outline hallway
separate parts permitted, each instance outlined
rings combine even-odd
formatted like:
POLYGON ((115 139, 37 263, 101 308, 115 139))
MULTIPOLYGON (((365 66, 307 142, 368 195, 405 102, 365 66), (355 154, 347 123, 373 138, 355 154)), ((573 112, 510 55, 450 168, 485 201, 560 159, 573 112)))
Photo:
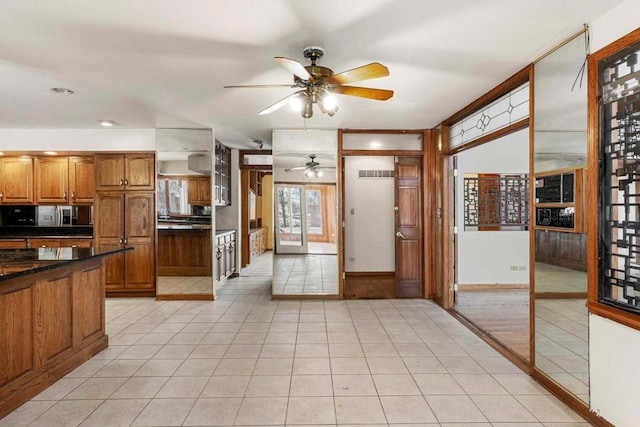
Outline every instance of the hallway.
POLYGON ((156 301, 152 299, 107 299, 107 331, 110 337, 110 346, 1 421, 0 426, 103 426, 322 425, 338 426, 355 425, 459 425, 488 426, 505 424, 526 426, 584 426, 589 425, 432 301, 420 300, 271 301, 271 278, 255 276, 228 280, 218 289, 216 301, 156 301))

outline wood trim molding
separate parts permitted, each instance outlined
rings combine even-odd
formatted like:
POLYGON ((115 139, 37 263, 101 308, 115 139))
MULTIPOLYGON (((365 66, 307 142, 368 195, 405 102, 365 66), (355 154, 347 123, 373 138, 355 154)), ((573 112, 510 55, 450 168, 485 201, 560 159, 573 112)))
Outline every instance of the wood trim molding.
POLYGON ((197 294, 156 294, 156 301, 165 301, 186 300, 214 300, 213 294, 197 294))
POLYGON ((535 295, 535 299, 585 299, 586 301, 587 296, 587 292, 537 292, 533 295, 535 295))
POLYGON ((477 99, 442 122, 442 125, 448 127, 487 104, 497 99, 501 96, 516 88, 530 79, 530 70, 533 66, 530 64, 525 67, 503 82, 498 85, 482 96, 477 99))
POLYGON ((600 135, 599 98, 598 66, 600 61, 604 60, 631 45, 640 41, 640 27, 588 56, 588 85, 587 100, 588 104, 587 129, 587 174, 586 197, 586 230, 588 234, 587 249, 588 300, 587 305, 589 313, 603 317, 633 329, 640 330, 640 315, 635 314, 607 305, 598 302, 598 287, 599 279, 598 275, 599 253, 598 244, 599 240, 598 219, 599 214, 598 205, 600 135))
MULTIPOLYGON (((478 138, 460 146, 450 149, 448 146, 448 139, 446 140, 447 152, 444 154, 453 155, 465 150, 476 147, 491 141, 508 135, 527 128, 529 127, 530 119, 526 118, 478 138)), ((450 127, 447 126, 447 132, 450 127)))
POLYGON ((458 284, 457 286, 459 293, 460 291, 473 292, 495 292, 508 291, 525 290, 529 290, 529 284, 458 284))
POLYGON ((548 390, 566 405, 575 411, 592 425, 600 427, 615 427, 607 421, 590 410, 587 404, 565 389, 536 368, 535 367, 531 373, 532 378, 548 390))

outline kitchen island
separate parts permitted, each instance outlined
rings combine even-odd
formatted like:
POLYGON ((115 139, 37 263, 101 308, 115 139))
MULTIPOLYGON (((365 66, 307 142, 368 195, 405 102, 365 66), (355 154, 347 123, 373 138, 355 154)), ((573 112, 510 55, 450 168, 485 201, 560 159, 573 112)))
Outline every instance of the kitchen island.
POLYGON ((41 248, 37 249, 0 249, 0 373, 0 419, 103 349, 108 346, 108 338, 105 332, 105 259, 111 255, 131 250, 127 248, 101 253, 92 248, 41 248))
POLYGON ((212 269, 211 224, 203 224, 175 221, 158 222, 158 276, 212 276, 212 269))

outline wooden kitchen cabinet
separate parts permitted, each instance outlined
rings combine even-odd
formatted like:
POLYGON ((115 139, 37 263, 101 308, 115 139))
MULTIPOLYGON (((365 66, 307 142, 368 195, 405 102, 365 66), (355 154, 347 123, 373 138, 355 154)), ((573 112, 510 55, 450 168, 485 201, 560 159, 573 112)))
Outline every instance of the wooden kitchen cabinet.
POLYGON ((154 190, 156 178, 155 169, 155 153, 124 153, 122 154, 97 154, 95 157, 95 191, 143 190, 154 190))
POLYGON ((267 245, 267 228, 261 227, 262 228, 254 229, 250 230, 249 246, 250 254, 250 259, 249 263, 254 262, 256 258, 266 251, 267 245))
POLYGON ((24 157, 9 157, 0 159, 0 203, 5 204, 34 204, 34 180, 33 159, 24 157))
POLYGON ((68 157, 37 157, 35 160, 35 186, 36 202, 39 204, 68 204, 69 178, 68 157))
POLYGON ((0 249, 23 249, 27 248, 27 244, 26 239, 0 239, 0 249))
POLYGON ((224 206, 231 205, 231 149, 216 141, 215 151, 214 174, 215 179, 214 186, 214 202, 216 206, 224 206))
POLYGON ((106 283, 107 294, 118 294, 135 293, 142 296, 155 296, 155 193, 148 191, 96 192, 95 208, 97 213, 95 219, 94 232, 95 246, 100 250, 106 250, 127 247, 131 247, 135 249, 106 259, 106 283))
POLYGON ((89 205, 94 203, 95 180, 94 161, 93 157, 75 157, 69 157, 69 203, 72 205, 89 205))
POLYGON ((26 240, 26 247, 29 248, 88 248, 92 247, 92 238, 57 238, 30 238, 26 240))
POLYGON ((211 179, 207 176, 190 176, 188 179, 188 202, 190 205, 201 206, 211 206, 211 179))

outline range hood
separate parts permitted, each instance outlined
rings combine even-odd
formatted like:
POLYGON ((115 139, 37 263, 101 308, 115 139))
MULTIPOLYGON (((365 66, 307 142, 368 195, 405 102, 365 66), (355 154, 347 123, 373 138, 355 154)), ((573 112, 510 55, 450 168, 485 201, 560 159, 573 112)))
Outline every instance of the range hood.
POLYGON ((187 166, 190 171, 196 172, 200 174, 207 175, 211 175, 212 167, 212 159, 211 155, 207 154, 192 154, 187 157, 187 166))

